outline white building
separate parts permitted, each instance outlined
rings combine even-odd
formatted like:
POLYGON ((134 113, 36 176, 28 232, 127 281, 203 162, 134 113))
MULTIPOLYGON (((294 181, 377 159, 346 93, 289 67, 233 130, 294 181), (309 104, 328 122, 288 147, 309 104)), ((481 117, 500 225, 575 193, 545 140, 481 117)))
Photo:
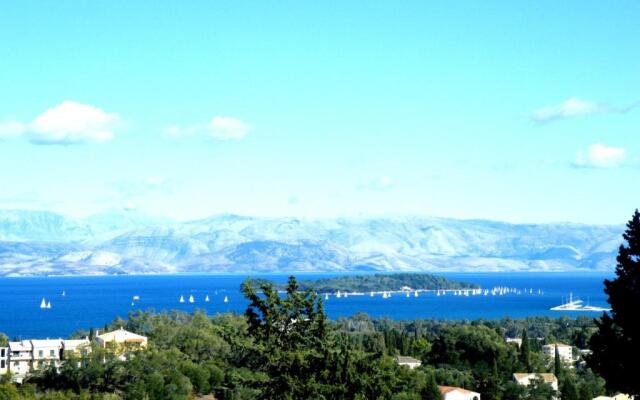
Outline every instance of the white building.
POLYGON ((514 373, 513 376, 514 381, 520 385, 527 386, 534 380, 542 378, 543 381, 548 384, 556 391, 558 390, 558 381, 555 375, 551 373, 514 373))
POLYGON ((397 356, 395 359, 397 364, 402 366, 406 366, 412 369, 416 368, 421 366, 421 361, 412 357, 404 356, 397 356))
POLYGON ((33 357, 31 340, 23 340, 18 342, 9 342, 9 358, 8 362, 9 366, 9 371, 21 380, 21 377, 25 376, 32 368, 33 357))
POLYGON ((51 339, 41 340, 34 340, 36 339, 30 341, 32 346, 32 367, 34 370, 51 365, 59 367, 62 355, 63 341, 62 339, 50 340, 51 339))
POLYGON ((0 374, 6 374, 8 371, 9 366, 8 363, 9 358, 8 356, 9 352, 9 348, 7 347, 0 347, 0 374))
POLYGON ((506 337, 508 338, 505 338, 506 343, 512 343, 516 344, 518 348, 520 348, 522 344, 522 339, 520 338, 512 338, 506 337))
POLYGON ((555 356, 555 351, 556 347, 557 347, 560 358, 563 362, 569 363, 573 363, 573 351, 572 346, 561 343, 550 343, 542 347, 543 352, 549 357, 554 358, 555 356))
POLYGON ((16 381, 21 382, 26 375, 35 370, 51 365, 59 367, 64 357, 65 351, 71 351, 75 353, 86 354, 90 351, 90 343, 88 339, 76 340, 48 339, 43 340, 34 339, 14 342, 9 342, 9 348, 0 348, 0 375, 9 372, 15 376, 16 381))
POLYGON ((447 386, 439 386, 440 391, 444 400, 480 400, 480 394, 463 388, 447 386))

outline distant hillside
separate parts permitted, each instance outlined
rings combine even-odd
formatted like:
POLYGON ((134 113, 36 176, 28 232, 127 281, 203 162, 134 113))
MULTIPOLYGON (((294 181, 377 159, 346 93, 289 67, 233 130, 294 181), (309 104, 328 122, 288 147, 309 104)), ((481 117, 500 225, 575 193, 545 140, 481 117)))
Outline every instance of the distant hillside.
POLYGON ((400 273, 396 274, 381 274, 348 276, 344 276, 314 280, 306 280, 299 283, 301 290, 312 289, 317 292, 323 293, 328 292, 332 293, 337 291, 348 292, 394 291, 398 291, 406 287, 416 290, 431 290, 472 289, 480 287, 475 284, 450 280, 441 276, 421 273, 400 273))
POLYGON ((615 254, 621 241, 622 226, 597 226, 574 224, 515 224, 477 220, 460 220, 420 217, 376 218, 348 218, 313 220, 289 218, 258 218, 229 215, 221 215, 195 221, 179 222, 157 219, 131 212, 108 213, 82 219, 69 218, 55 213, 34 211, 0 211, 0 275, 101 274, 200 272, 311 272, 380 271, 516 271, 611 270, 615 264, 615 254))

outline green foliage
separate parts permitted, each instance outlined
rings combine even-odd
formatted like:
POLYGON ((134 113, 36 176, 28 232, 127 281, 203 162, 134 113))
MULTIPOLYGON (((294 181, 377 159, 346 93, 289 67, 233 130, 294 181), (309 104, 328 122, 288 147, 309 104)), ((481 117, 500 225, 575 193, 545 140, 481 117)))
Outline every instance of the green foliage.
POLYGON ((605 292, 608 296, 608 301, 611 306, 611 314, 604 314, 597 323, 597 332, 592 336, 590 344, 593 353, 589 360, 589 365, 606 379, 608 388, 612 391, 620 391, 636 396, 640 395, 640 380, 638 380, 636 371, 640 354, 640 321, 637 314, 640 309, 640 214, 637 209, 628 224, 623 236, 625 243, 620 246, 617 258, 616 278, 612 280, 605 280, 605 292))
POLYGON ((398 273, 396 274, 381 274, 350 276, 344 276, 308 281, 302 281, 299 286, 303 289, 310 289, 320 292, 335 292, 339 291, 356 292, 385 291, 396 291, 400 290, 405 286, 415 289, 425 290, 448 289, 468 289, 479 288, 474 284, 450 280, 440 276, 421 273, 398 273))

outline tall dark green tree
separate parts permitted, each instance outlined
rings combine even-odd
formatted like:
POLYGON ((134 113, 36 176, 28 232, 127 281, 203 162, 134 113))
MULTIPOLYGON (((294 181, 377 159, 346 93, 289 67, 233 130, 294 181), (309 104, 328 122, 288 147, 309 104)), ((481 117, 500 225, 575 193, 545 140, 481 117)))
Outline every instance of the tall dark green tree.
POLYGON ((523 328, 522 335, 522 342, 520 348, 519 360, 525 369, 529 372, 530 366, 530 348, 527 330, 523 328))
POLYGON ((596 321, 598 329, 589 342, 593 352, 588 361, 590 366, 606 380, 608 389, 612 391, 619 391, 638 396, 640 392, 640 381, 637 377, 637 369, 640 358, 640 226, 640 213, 636 210, 623 235, 625 243, 620 246, 617 258, 616 278, 612 280, 605 280, 605 289, 611 309, 610 313, 605 313, 600 319, 596 321))
POLYGON ((560 378, 563 372, 562 367, 562 363, 557 345, 555 346, 554 361, 554 372, 557 377, 560 378))
POLYGON ((432 372, 427 379, 425 387, 421 390, 421 398, 424 400, 442 400, 443 397, 437 384, 435 378, 435 376, 432 372))

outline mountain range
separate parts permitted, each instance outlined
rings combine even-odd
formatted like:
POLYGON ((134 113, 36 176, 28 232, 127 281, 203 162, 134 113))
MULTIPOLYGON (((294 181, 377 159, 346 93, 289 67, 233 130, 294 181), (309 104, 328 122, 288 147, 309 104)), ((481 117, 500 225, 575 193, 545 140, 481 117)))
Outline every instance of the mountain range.
POLYGON ((393 271, 557 271, 577 270, 608 271, 615 267, 615 256, 622 239, 623 226, 589 225, 566 223, 542 224, 515 224, 483 220, 462 220, 409 216, 404 217, 312 219, 250 217, 224 214, 193 221, 176 221, 145 216, 135 212, 113 212, 82 218, 73 218, 47 211, 0 210, 0 276, 133 274, 156 273, 235 273, 393 271))

